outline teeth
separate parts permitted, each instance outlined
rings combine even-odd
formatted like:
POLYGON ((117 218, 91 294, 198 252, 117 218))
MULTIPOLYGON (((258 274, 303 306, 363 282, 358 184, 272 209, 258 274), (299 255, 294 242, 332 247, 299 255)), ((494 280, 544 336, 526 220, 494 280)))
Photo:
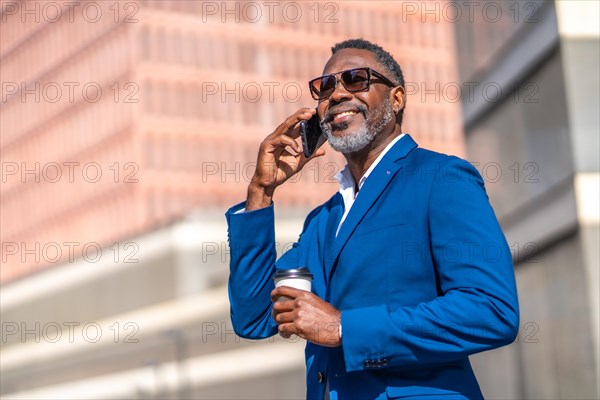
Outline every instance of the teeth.
POLYGON ((336 119, 338 117, 342 117, 348 115, 353 115, 357 113, 354 111, 346 111, 335 115, 336 119))

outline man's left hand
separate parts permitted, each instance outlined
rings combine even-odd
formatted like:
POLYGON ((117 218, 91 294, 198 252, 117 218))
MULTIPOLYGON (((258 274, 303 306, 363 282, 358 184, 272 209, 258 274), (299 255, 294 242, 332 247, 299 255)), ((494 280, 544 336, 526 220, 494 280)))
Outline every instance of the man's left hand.
POLYGON ((273 317, 279 328, 279 333, 282 337, 287 338, 294 334, 313 343, 329 347, 335 347, 341 345, 341 340, 339 336, 339 328, 341 321, 341 312, 311 292, 285 286, 281 286, 271 291, 271 298, 273 302, 273 317), (277 300, 281 295, 290 299, 277 300))

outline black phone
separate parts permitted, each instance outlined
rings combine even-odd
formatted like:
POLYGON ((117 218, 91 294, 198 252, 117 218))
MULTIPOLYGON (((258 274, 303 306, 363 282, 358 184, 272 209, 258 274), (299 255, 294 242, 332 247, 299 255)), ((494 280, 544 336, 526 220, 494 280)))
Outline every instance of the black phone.
POLYGON ((322 132, 319 119, 318 114, 314 114, 312 118, 307 121, 305 120, 301 121, 300 124, 303 152, 306 158, 310 158, 319 147, 324 143, 326 139, 322 132))

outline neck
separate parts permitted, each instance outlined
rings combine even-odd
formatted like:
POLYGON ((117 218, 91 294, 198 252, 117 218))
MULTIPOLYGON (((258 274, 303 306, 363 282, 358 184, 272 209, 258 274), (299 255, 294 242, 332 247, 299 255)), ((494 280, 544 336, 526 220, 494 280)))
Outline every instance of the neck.
POLYGON ((374 140, 367 146, 359 151, 351 153, 344 154, 350 170, 354 179, 357 190, 358 188, 358 183, 365 173, 377 158, 390 143, 401 134, 401 126, 396 124, 393 131, 388 134, 382 133, 376 136, 374 140))

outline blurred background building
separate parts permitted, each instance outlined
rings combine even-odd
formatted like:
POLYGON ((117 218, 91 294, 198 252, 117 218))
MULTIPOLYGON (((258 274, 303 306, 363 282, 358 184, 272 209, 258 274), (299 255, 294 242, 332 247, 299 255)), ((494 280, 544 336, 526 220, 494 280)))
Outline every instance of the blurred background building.
MULTIPOLYGON (((436 2, 331 2, 91 1, 2 1, 0 9, 1 151, 2 174, 0 236, 2 241, 0 395, 4 398, 274 398, 304 397, 303 342, 278 338, 254 343, 236 337, 230 325, 226 286, 229 256, 223 211, 244 198, 260 141, 297 108, 313 104, 305 82, 320 74, 334 42, 361 36, 382 45, 398 59, 405 72, 409 96, 404 128, 424 147, 465 157, 479 168, 514 255, 522 311, 521 332, 514 345, 472 358, 486 398, 598 398, 598 192, 600 184, 598 176, 598 3, 594 1, 436 2)), ((332 177, 344 164, 330 149, 328 156, 312 163, 276 194, 278 250, 285 251, 299 234, 305 214, 338 190, 332 177)))
POLYGON ((573 399, 598 398, 599 234, 599 108, 599 3, 585 1, 531 2, 489 2, 487 12, 476 14, 473 24, 462 20, 455 24, 460 76, 463 86, 489 89, 463 92, 462 106, 468 159, 479 167, 487 182, 488 193, 514 255, 521 313, 521 329, 517 341, 511 346, 473 357, 473 363, 489 398, 573 399), (494 21, 504 14, 504 23, 494 21))

